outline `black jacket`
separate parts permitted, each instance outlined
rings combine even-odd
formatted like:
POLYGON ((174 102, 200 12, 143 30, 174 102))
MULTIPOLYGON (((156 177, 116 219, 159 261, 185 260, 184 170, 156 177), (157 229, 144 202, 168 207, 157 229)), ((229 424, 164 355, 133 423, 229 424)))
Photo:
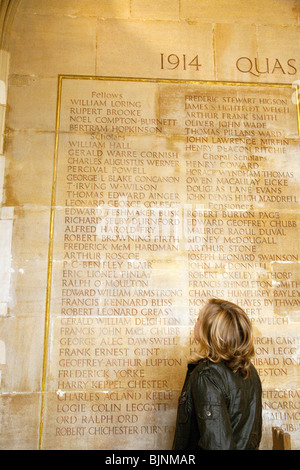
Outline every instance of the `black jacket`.
POLYGON ((260 379, 255 368, 252 364, 250 378, 245 379, 238 373, 234 373, 222 362, 217 364, 205 359, 196 363, 188 365, 188 370, 182 392, 179 399, 176 428, 173 446, 173 450, 251 450, 258 449, 260 443, 262 430, 262 407, 261 398, 262 392, 260 379))

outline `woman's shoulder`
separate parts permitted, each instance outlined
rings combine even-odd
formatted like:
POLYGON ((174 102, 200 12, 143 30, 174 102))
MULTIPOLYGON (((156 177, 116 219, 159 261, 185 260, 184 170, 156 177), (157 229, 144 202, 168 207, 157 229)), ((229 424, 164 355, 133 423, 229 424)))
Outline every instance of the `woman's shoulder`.
POLYGON ((219 376, 222 372, 222 370, 224 374, 225 368, 224 370, 225 365, 221 363, 215 363, 206 358, 204 358, 194 363, 190 363, 189 366, 188 366, 193 375, 206 375, 215 376, 213 375, 219 376))
POLYGON ((213 362, 207 358, 204 358, 197 361, 198 362, 193 362, 188 364, 189 369, 194 371, 198 373, 201 373, 205 371, 212 371, 210 372, 226 369, 223 369, 227 367, 225 365, 222 361, 218 363, 213 362))
POLYGON ((191 387, 194 392, 198 392, 200 385, 202 394, 206 390, 209 396, 215 396, 215 394, 219 395, 221 392, 226 398, 230 392, 230 388, 228 386, 228 379, 226 376, 227 372, 224 368, 225 364, 218 363, 214 363, 208 359, 203 359, 194 364, 194 367, 191 373, 191 379, 190 383, 191 387))
POLYGON ((210 381, 224 389, 224 386, 227 390, 230 380, 231 376, 233 373, 226 365, 223 361, 217 363, 213 362, 208 359, 201 359, 198 363, 194 365, 194 370, 193 368, 192 374, 194 377, 199 376, 210 381))
POLYGON ((233 372, 223 361, 217 363, 213 362, 208 359, 203 359, 194 364, 194 367, 192 371, 192 375, 196 378, 198 376, 202 377, 207 380, 213 383, 220 388, 225 391, 226 394, 230 393, 237 388, 245 388, 254 386, 258 387, 260 384, 260 380, 259 375, 253 364, 250 365, 250 376, 248 379, 244 379, 241 374, 237 372, 233 372))

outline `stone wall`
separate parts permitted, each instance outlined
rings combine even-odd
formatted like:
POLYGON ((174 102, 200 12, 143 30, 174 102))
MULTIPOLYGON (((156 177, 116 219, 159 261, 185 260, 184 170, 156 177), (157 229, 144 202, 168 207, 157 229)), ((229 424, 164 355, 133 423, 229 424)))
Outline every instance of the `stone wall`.
POLYGON ((143 0, 43 0, 4 2, 0 18, 3 25, 0 77, 1 144, 0 153, 0 317, 1 449, 162 449, 171 447, 177 402, 189 356, 196 348, 191 330, 199 309, 209 297, 224 297, 242 304, 253 322, 256 339, 256 366, 263 380, 264 420, 262 448, 271 449, 271 427, 278 424, 291 434, 293 448, 299 448, 299 322, 299 111, 297 82, 299 75, 299 2, 295 0, 238 1, 170 0, 151 2, 143 0))

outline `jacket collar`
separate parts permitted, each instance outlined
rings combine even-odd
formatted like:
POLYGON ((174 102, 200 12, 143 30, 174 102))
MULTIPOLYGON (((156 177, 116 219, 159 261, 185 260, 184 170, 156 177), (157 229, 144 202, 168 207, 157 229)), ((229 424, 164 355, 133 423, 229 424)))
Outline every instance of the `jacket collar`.
POLYGON ((190 372, 194 370, 203 360, 200 360, 195 362, 189 363, 188 364, 188 369, 190 372))

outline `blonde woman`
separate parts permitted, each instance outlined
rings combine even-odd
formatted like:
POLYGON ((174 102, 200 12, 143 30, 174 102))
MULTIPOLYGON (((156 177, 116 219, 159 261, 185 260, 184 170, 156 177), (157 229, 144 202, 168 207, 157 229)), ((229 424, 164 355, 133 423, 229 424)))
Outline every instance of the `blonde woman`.
POLYGON ((184 386, 179 399, 176 428, 172 450, 251 450, 258 449, 261 440, 262 424, 261 382, 257 372, 251 361, 254 355, 252 326, 245 312, 238 306, 228 301, 217 299, 210 299, 200 312, 194 331, 195 338, 199 344, 199 353, 195 361, 189 364, 184 386))

